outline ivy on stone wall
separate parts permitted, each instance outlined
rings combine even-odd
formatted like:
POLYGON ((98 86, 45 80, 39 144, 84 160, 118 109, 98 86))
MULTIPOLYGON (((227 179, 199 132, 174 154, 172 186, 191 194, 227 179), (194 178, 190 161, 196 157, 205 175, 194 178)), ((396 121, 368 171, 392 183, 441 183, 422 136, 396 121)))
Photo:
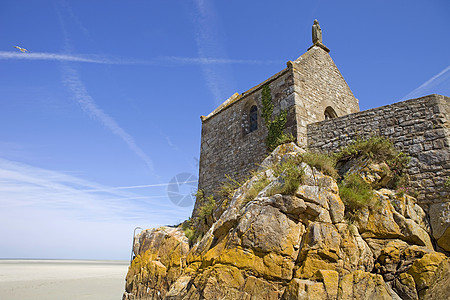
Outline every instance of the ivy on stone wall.
POLYGON ((272 151, 279 145, 288 142, 295 141, 292 135, 285 134, 283 131, 287 122, 287 111, 283 110, 276 116, 272 116, 273 112, 274 106, 272 101, 271 90, 268 84, 265 84, 262 88, 262 115, 265 124, 268 130, 268 134, 266 140, 266 145, 268 150, 272 151))

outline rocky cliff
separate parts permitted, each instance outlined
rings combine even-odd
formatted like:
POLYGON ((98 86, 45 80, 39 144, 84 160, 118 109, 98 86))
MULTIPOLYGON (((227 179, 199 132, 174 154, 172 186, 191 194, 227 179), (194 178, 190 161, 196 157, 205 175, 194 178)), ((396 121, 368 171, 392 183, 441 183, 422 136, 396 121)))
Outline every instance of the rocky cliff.
POLYGON ((218 202, 209 216, 204 216, 202 229, 198 228, 193 240, 187 238, 182 226, 151 229, 141 232, 133 248, 137 255, 131 264, 126 279, 126 291, 122 299, 391 299, 448 299, 450 295, 450 260, 443 252, 448 251, 448 203, 442 205, 441 218, 429 221, 426 213, 416 203, 415 198, 401 189, 392 190, 395 169, 391 164, 362 157, 354 157, 341 164, 339 186, 331 171, 314 167, 307 163, 306 154, 293 144, 280 145, 261 165, 251 178, 233 192, 231 197, 218 202), (364 185, 370 187, 370 197, 363 201, 357 197, 364 195, 364 185), (357 195, 343 197, 346 190, 357 195), (434 238, 429 234, 434 225, 434 238), (441 253, 434 251, 440 246, 441 253))

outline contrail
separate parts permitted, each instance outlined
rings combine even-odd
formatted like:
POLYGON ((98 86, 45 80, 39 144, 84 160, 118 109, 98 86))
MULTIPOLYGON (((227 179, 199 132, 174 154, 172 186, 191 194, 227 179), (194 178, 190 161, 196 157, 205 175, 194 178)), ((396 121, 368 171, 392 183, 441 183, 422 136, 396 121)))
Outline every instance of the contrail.
POLYGON ((434 76, 432 77, 420 86, 402 98, 402 100, 404 100, 417 96, 424 90, 438 79, 441 77, 450 70, 450 65, 443 70, 434 76))
POLYGON ((77 55, 63 54, 42 52, 28 53, 23 53, 4 51, 0 51, 0 59, 7 60, 13 59, 18 60, 41 60, 58 61, 79 62, 101 64, 142 64, 145 62, 133 61, 126 61, 115 59, 109 59, 100 57, 96 57, 91 55, 77 55))
MULTIPOLYGON (((100 122, 104 127, 123 140, 127 145, 137 156, 143 160, 152 174, 155 175, 154 165, 152 161, 136 143, 133 137, 122 128, 118 124, 114 119, 98 107, 93 98, 89 94, 78 73, 74 68, 70 66, 70 62, 62 60, 60 60, 63 71, 63 83, 72 93, 74 98, 85 112, 88 114, 94 119, 100 122)), ((65 52, 69 52, 72 48, 68 33, 65 27, 65 24, 62 15, 57 8, 57 13, 59 18, 63 33, 65 44, 65 52)))
POLYGON ((185 57, 173 56, 159 57, 152 60, 137 60, 108 57, 103 57, 99 55, 87 54, 80 54, 78 55, 72 54, 40 52, 26 53, 22 53, 7 51, 0 51, 0 60, 37 60, 74 62, 100 64, 117 65, 156 65, 163 66, 168 63, 172 63, 178 65, 213 65, 236 64, 268 64, 279 63, 283 61, 265 60, 254 60, 232 59, 212 57, 185 57))
POLYGON ((171 56, 167 57, 163 57, 162 59, 173 62, 183 64, 198 64, 203 65, 226 64, 264 64, 283 63, 282 59, 278 61, 276 60, 254 60, 232 59, 225 58, 203 57, 184 57, 171 56))
POLYGON ((93 98, 88 93, 84 85, 79 78, 79 76, 75 69, 71 68, 68 64, 63 64, 63 82, 73 94, 75 99, 80 105, 85 112, 95 119, 101 122, 103 126, 122 139, 134 153, 144 161, 152 173, 154 172, 153 162, 135 142, 132 136, 130 135, 116 123, 116 121, 97 106, 93 98))
MULTIPOLYGON (((79 191, 86 192, 107 192, 115 190, 124 190, 139 189, 143 188, 160 187, 166 187, 172 185, 178 185, 181 183, 175 182, 171 182, 167 183, 154 184, 144 185, 127 186, 113 187, 109 187, 106 189, 89 189, 81 190, 79 191)), ((199 181, 197 180, 194 180, 190 181, 185 181, 181 182, 184 184, 191 183, 196 183, 199 181)), ((152 198, 167 197, 165 196, 151 196, 149 197, 142 197, 144 198, 152 198)))

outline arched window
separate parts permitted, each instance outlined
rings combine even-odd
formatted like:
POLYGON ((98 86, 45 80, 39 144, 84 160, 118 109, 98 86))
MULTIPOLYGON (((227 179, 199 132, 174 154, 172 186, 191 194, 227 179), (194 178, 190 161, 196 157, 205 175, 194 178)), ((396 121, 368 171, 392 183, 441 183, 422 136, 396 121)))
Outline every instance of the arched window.
POLYGON ((330 106, 328 106, 325 110, 324 114, 325 120, 332 119, 337 117, 337 115, 333 108, 330 106))
POLYGON ((252 132, 258 129, 258 114, 257 107, 258 106, 254 105, 250 108, 249 117, 249 132, 252 132))

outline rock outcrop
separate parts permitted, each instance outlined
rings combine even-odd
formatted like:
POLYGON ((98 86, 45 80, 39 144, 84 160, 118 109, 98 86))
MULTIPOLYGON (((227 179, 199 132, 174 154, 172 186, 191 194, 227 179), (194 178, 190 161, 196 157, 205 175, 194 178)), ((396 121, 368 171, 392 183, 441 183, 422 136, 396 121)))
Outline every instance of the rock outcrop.
MULTIPOLYGON (((363 207, 353 213, 349 219, 335 180, 302 162, 295 167, 302 171, 302 178, 294 192, 289 194, 280 193, 288 182, 273 170, 274 166, 295 157, 301 157, 302 151, 293 144, 279 146, 264 162, 256 174, 238 189, 221 213, 215 213, 216 219, 198 242, 191 246, 181 227, 163 227, 141 232, 134 249, 137 254, 130 267, 126 279, 126 291, 122 299, 352 299, 444 299, 449 294, 449 259, 445 254, 434 251, 430 230, 426 215, 411 196, 383 188, 382 182, 386 181, 385 167, 378 165, 371 167, 366 165, 361 175, 366 181, 372 178, 375 186, 373 205, 363 207), (268 183, 261 188, 261 182, 268 183)), ((432 221, 433 234, 440 248, 448 249, 448 216, 443 216, 438 220, 432 221)))

